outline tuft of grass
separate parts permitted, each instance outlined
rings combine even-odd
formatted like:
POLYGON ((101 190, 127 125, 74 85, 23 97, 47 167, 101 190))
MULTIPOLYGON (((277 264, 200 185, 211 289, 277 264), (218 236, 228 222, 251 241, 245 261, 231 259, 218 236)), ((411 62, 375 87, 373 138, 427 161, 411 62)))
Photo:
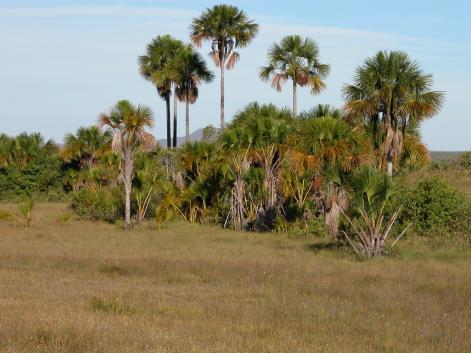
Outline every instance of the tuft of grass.
POLYGON ((63 213, 57 218, 57 223, 63 225, 69 223, 72 217, 72 216, 71 212, 67 211, 63 213))
POLYGON ((136 310, 135 306, 124 301, 119 297, 115 297, 108 299, 98 297, 94 296, 90 302, 90 306, 93 311, 98 312, 102 312, 114 314, 124 315, 128 315, 135 314, 136 310))
POLYGON ((103 274, 107 274, 114 275, 114 274, 119 275, 125 275, 129 274, 129 271, 125 268, 121 266, 114 264, 105 264, 98 267, 98 271, 103 274))

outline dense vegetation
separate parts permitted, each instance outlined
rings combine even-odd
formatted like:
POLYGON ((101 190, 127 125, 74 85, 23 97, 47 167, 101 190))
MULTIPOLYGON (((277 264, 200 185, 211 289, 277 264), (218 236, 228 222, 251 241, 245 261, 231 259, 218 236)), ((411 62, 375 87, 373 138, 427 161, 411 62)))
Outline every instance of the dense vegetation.
MULTIPOLYGON (((260 78, 271 82, 278 91, 287 79, 293 83, 293 105, 291 110, 270 104, 250 103, 240 110, 227 125, 224 119, 224 70, 233 68, 240 56, 234 49, 248 45, 258 32, 258 26, 242 11, 229 5, 220 5, 206 11, 192 22, 190 38, 197 46, 209 40, 213 59, 221 71, 221 125, 219 130, 207 127, 203 141, 189 142, 189 104, 197 100, 199 84, 213 80, 214 76, 194 48, 168 35, 158 36, 147 46, 145 54, 138 58, 140 74, 155 86, 167 109, 167 150, 155 145, 155 139, 145 130, 153 126, 154 118, 151 108, 120 100, 110 111, 99 115, 99 126, 80 127, 75 134, 67 134, 61 148, 37 134, 22 134, 16 137, 0 136, 0 196, 5 199, 27 196, 70 199, 72 209, 81 216, 94 220, 119 221, 124 218, 126 230, 147 218, 154 218, 159 227, 174 219, 249 231, 280 231, 301 234, 329 234, 333 241, 350 245, 360 255, 376 256, 392 246, 389 239, 402 237, 410 226, 419 233, 450 232, 458 231, 469 234, 468 199, 441 180, 427 180, 405 192, 400 176, 412 170, 430 166, 430 156, 420 137, 420 122, 438 113, 445 99, 442 92, 432 90, 433 78, 405 53, 398 51, 383 51, 366 60, 355 72, 353 83, 344 87, 345 104, 341 109, 321 104, 298 114, 296 89, 307 85, 315 95, 325 88, 330 65, 320 62, 320 48, 313 39, 295 35, 283 38, 268 50, 268 65, 259 69, 260 78), (186 145, 176 148, 177 101, 186 104, 186 145), (173 94, 173 142, 171 137, 170 103, 173 94)), ((469 168, 469 154, 459 161, 461 168, 469 168)))

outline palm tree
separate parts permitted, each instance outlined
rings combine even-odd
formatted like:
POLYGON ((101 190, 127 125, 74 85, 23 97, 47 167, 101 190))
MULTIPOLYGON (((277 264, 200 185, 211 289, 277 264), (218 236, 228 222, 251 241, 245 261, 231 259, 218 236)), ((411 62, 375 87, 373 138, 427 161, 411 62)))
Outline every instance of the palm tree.
POLYGON ((75 135, 70 133, 65 136, 64 142, 64 146, 61 152, 61 156, 65 161, 69 162, 73 160, 78 160, 81 165, 85 165, 89 167, 93 166, 101 156, 102 156, 110 149, 112 136, 110 130, 101 131, 97 126, 92 126, 90 127, 80 127, 77 131, 75 135))
POLYGON ((400 208, 396 210, 391 209, 387 211, 387 207, 391 202, 393 198, 398 191, 397 186, 390 177, 383 174, 377 170, 371 167, 362 167, 354 173, 350 179, 350 183, 353 193, 353 207, 358 216, 354 219, 342 212, 350 225, 355 236, 350 238, 347 232, 342 232, 355 252, 359 255, 365 255, 368 257, 380 256, 386 245, 392 249, 396 243, 405 233, 410 225, 405 227, 390 246, 387 242, 388 238, 392 232, 391 231, 399 216, 400 212, 400 208))
POLYGON ((7 164, 14 164, 24 168, 34 157, 41 149, 51 154, 57 152, 57 146, 52 139, 45 141, 43 136, 39 133, 35 133, 29 134, 25 133, 21 133, 14 138, 10 139, 10 143, 7 147, 7 164))
POLYGON ((112 143, 112 148, 120 155, 122 162, 121 178, 123 182, 125 191, 125 229, 129 230, 131 225, 130 208, 132 180, 135 154, 137 150, 150 150, 154 148, 156 143, 154 138, 150 133, 146 132, 146 128, 152 128, 154 121, 152 110, 148 106, 140 105, 136 106, 126 100, 121 100, 113 107, 109 113, 104 113, 100 114, 98 119, 101 126, 105 126, 111 128, 115 134, 112 143))
MULTIPOLYGON (((183 43, 169 35, 163 35, 155 38, 146 46, 146 54, 139 57, 139 67, 141 75, 147 80, 153 83, 156 86, 159 96, 165 100, 166 104, 167 132, 167 146, 169 149, 172 145, 170 109, 170 98, 172 90, 172 84, 175 91, 176 87, 171 79, 172 71, 168 69, 169 63, 177 57, 179 52, 183 47, 183 43)), ((176 148, 177 120, 176 97, 174 97, 174 121, 173 144, 176 148)))
POLYGON ((169 69, 172 73, 172 79, 176 84, 176 96, 180 101, 184 101, 186 104, 186 142, 189 142, 189 103, 193 104, 198 97, 200 82, 209 82, 213 80, 214 76, 206 67, 206 63, 199 53, 194 50, 190 45, 189 45, 182 49, 171 63, 169 69))
POLYGON ((317 43, 313 40, 309 38, 304 39, 298 35, 291 35, 282 38, 280 44, 274 43, 268 52, 268 65, 259 69, 259 77, 264 81, 271 80, 273 86, 277 91, 281 91, 282 83, 290 79, 292 80, 293 90, 293 116, 297 117, 297 85, 302 87, 309 86, 313 95, 317 94, 326 87, 325 79, 330 71, 329 65, 323 64, 319 61, 319 49, 317 43))
POLYGON ((220 89, 221 93, 220 102, 221 114, 220 112, 221 124, 221 129, 224 129, 224 75, 225 69, 232 69, 239 59, 239 53, 235 51, 235 48, 241 48, 246 46, 251 42, 258 32, 258 25, 249 19, 244 11, 240 10, 236 7, 229 5, 217 5, 212 8, 205 10, 200 16, 194 19, 190 27, 190 35, 192 40, 196 46, 201 47, 203 41, 210 41, 212 50, 210 54, 215 62, 216 66, 220 68, 220 89))
POLYGON ((311 169, 320 173, 324 180, 324 189, 320 193, 319 201, 324 214, 324 220, 326 228, 332 236, 337 237, 340 215, 348 206, 348 200, 346 192, 343 186, 343 180, 347 174, 356 168, 369 162, 371 158, 371 148, 367 136, 361 127, 352 127, 344 120, 330 116, 320 117, 314 116, 299 120, 296 147, 297 153, 296 158, 303 162, 307 169, 311 169))
POLYGON ((353 84, 345 86, 343 90, 346 99, 345 110, 347 118, 358 124, 372 124, 374 132, 373 140, 375 144, 375 148, 379 149, 381 144, 382 160, 386 161, 388 175, 392 176, 394 159, 398 159, 402 152, 404 135, 409 131, 409 127, 417 128, 421 121, 438 113, 444 101, 444 92, 432 91, 433 81, 432 75, 424 73, 416 61, 411 60, 406 53, 399 51, 383 51, 378 53, 373 57, 369 58, 356 71, 353 84))

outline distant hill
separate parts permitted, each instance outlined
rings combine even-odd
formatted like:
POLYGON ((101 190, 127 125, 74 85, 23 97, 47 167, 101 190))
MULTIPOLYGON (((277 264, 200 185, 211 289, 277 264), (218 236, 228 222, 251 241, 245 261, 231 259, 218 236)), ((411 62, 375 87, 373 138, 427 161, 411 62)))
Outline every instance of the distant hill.
MULTIPOLYGON (((193 133, 190 134, 190 141, 198 141, 202 139, 203 133, 203 128, 195 130, 193 133)), ((179 137, 177 137, 177 146, 181 146, 185 141, 185 137, 183 136, 179 137)), ((162 139, 158 140, 158 142, 161 147, 166 147, 167 145, 167 140, 165 139, 162 139)))

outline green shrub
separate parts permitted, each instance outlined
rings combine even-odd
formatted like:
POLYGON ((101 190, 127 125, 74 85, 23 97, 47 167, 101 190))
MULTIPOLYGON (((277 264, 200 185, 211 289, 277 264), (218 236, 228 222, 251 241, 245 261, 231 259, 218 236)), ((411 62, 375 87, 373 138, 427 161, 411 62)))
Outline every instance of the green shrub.
POLYGON ((98 220, 104 220, 110 222, 114 222, 119 218, 123 217, 124 213, 124 204, 121 189, 113 188, 109 188, 89 189, 85 188, 73 193, 71 206, 75 213, 82 217, 89 219, 93 221, 98 220))
POLYGON ((10 199, 21 198, 27 195, 37 194, 44 195, 49 195, 58 200, 63 193, 61 163, 58 155, 52 155, 45 151, 40 151, 32 154, 30 159, 27 164, 23 166, 15 164, 9 164, 0 169, 0 197, 3 199, 10 199))
POLYGON ((461 167, 468 170, 471 169, 471 152, 466 152, 462 154, 459 159, 458 162, 460 166, 461 167))
POLYGON ((404 200, 404 206, 401 218, 403 222, 412 222, 415 229, 420 233, 426 234, 459 231, 466 231, 469 227, 470 209, 469 202, 464 194, 460 192, 454 187, 442 179, 437 177, 433 177, 420 182, 417 186, 408 192, 404 200))

